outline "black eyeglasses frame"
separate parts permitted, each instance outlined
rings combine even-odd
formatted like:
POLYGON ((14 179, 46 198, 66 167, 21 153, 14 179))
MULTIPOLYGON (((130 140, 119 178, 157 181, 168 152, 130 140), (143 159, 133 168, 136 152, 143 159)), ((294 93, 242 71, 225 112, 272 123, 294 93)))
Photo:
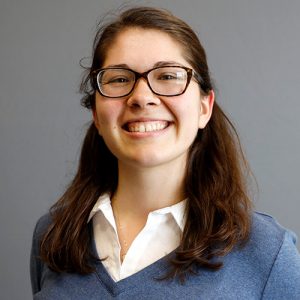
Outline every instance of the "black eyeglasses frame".
POLYGON ((165 65, 163 66, 159 66, 146 71, 147 72, 140 73, 133 70, 129 68, 117 67, 112 67, 96 69, 97 70, 92 71, 91 76, 93 84, 93 86, 103 97, 110 98, 120 98, 125 97, 131 94, 135 87, 137 82, 140 78, 144 78, 146 81, 148 86, 152 92, 154 94, 159 96, 170 97, 178 96, 184 94, 186 90, 190 83, 192 77, 194 77, 200 86, 201 87, 202 80, 201 76, 192 69, 184 66, 176 65, 165 65), (182 92, 172 95, 167 95, 158 93, 153 90, 149 82, 148 78, 148 74, 152 71, 158 69, 163 68, 166 67, 175 67, 183 69, 187 72, 187 80, 186 85, 182 92), (135 75, 135 81, 131 89, 127 94, 120 96, 108 96, 101 91, 98 81, 98 78, 101 71, 110 70, 119 70, 117 69, 123 70, 127 70, 131 72, 135 75))

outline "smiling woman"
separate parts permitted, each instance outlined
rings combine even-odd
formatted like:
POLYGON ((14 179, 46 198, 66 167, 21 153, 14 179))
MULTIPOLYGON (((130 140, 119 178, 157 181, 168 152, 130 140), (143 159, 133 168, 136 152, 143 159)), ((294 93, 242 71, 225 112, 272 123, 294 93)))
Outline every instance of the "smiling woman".
POLYGON ((164 10, 144 7, 139 7, 123 12, 118 19, 100 28, 95 38, 92 64, 80 87, 84 95, 82 103, 92 111, 93 121, 84 140, 78 172, 70 186, 48 214, 39 220, 34 234, 31 261, 31 279, 35 299, 200 299, 214 299, 222 295, 222 299, 297 299, 300 295, 300 259, 294 243, 294 235, 268 216, 254 212, 246 188, 248 167, 243 155, 235 129, 216 102, 204 51, 196 35, 186 23, 164 10))

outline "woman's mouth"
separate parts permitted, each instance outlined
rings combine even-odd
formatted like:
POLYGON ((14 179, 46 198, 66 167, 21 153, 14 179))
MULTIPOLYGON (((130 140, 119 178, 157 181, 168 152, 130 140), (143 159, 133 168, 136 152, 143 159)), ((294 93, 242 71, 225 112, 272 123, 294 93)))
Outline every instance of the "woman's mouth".
POLYGON ((168 121, 164 121, 158 120, 160 121, 142 121, 130 122, 126 123, 123 127, 124 129, 130 132, 141 132, 139 133, 148 132, 152 132, 162 130, 168 127, 169 123, 168 121))

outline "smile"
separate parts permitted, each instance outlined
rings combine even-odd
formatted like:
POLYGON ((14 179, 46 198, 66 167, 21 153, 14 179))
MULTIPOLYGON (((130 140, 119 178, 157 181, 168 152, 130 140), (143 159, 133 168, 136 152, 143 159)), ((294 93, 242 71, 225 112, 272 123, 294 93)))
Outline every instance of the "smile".
POLYGON ((130 132, 150 132, 162 130, 169 126, 169 122, 165 121, 148 121, 146 122, 131 122, 127 124, 126 123, 125 129, 130 132))

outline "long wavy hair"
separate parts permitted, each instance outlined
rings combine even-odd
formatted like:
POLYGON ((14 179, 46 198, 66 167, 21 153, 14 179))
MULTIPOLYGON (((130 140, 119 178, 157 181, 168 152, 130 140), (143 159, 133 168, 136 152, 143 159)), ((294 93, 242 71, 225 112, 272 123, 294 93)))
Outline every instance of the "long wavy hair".
MULTIPOLYGON (((170 270, 165 278, 183 277, 200 267, 216 270, 222 267, 222 256, 226 255, 234 248, 245 244, 249 235, 251 220, 250 215, 252 206, 247 193, 247 176, 249 169, 243 154, 235 128, 216 102, 211 117, 205 129, 200 129, 189 151, 185 181, 185 194, 188 199, 186 210, 186 222, 180 244, 170 262, 170 270)), ((90 246, 92 238, 87 222, 90 213, 99 196, 105 193, 113 194, 118 184, 118 167, 117 158, 110 152, 93 123, 89 127, 83 143, 78 169, 75 177, 63 195, 51 208, 51 223, 42 237, 40 249, 41 259, 55 272, 74 272, 86 274, 94 271, 92 250, 90 246)), ((165 10, 147 7, 138 7, 127 10, 114 20, 98 28, 93 47, 93 60, 81 83, 81 91, 83 92, 82 105, 90 109, 94 109, 96 88, 95 84, 94 71, 102 67, 106 54, 118 35, 125 29, 134 27, 159 30, 168 34, 182 46, 184 57, 201 77, 202 81, 200 85, 201 93, 207 95, 213 88, 205 52, 196 34, 185 22, 165 10)))

